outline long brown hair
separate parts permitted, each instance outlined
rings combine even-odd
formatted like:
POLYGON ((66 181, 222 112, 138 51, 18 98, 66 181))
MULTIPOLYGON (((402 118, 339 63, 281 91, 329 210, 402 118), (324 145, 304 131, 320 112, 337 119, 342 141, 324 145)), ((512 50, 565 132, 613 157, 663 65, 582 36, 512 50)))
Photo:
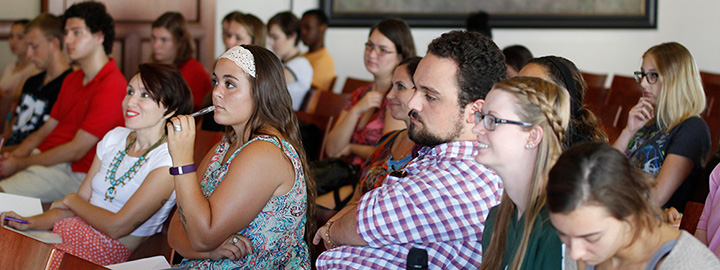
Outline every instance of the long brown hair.
POLYGON ((159 28, 161 27, 167 29, 171 34, 177 46, 177 51, 175 54, 174 64, 179 67, 185 63, 188 60, 192 58, 195 50, 193 40, 188 28, 187 23, 184 18, 183 15, 177 12, 166 12, 152 23, 152 28, 159 28))
MULTIPOLYGON (((302 144, 297 118, 293 110, 291 98, 285 82, 283 68, 278 57, 273 53, 262 47, 254 45, 239 45, 250 51, 254 58, 256 77, 247 76, 251 82, 252 91, 253 111, 243 132, 247 138, 236 138, 240 140, 245 141, 260 135, 275 136, 267 133, 264 127, 269 126, 274 128, 287 140, 297 153, 302 165, 306 186, 307 201, 306 216, 305 241, 312 250, 312 238, 316 230, 314 220, 316 189, 313 175, 309 170, 309 166, 304 148, 302 144)), ((234 136, 234 131, 230 128, 226 128, 226 135, 228 139, 234 136)))
MULTIPOLYGON (((510 265, 510 269, 519 269, 522 265, 533 228, 534 222, 545 204, 546 198, 545 188, 547 181, 548 172, 562 151, 562 144, 570 116, 570 104, 567 91, 554 84, 538 78, 516 77, 494 84, 493 89, 507 92, 515 96, 518 104, 514 104, 521 121, 531 123, 535 126, 539 126, 544 130, 542 139, 538 146, 537 154, 530 184, 528 204, 524 213, 524 228, 520 243, 510 265)), ((508 226, 511 218, 513 218, 516 205, 505 193, 498 208, 497 219, 487 252, 483 257, 482 269, 501 269, 503 255, 507 240, 508 226)))
POLYGON ((403 20, 399 18, 387 18, 376 23, 372 26, 368 35, 369 37, 375 29, 392 41, 398 54, 404 59, 417 56, 414 42, 409 25, 403 20))

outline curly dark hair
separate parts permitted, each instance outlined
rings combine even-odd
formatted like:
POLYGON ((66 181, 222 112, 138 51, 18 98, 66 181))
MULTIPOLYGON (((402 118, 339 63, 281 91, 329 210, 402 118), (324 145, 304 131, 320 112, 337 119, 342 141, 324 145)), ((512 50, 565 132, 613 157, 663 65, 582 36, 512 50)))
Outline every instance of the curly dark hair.
POLYGON ((458 101, 460 108, 464 108, 468 104, 478 99, 484 99, 487 94, 491 89, 494 83, 501 81, 506 78, 506 68, 502 52, 491 39, 479 33, 463 31, 452 31, 441 35, 439 38, 434 39, 428 46, 428 53, 443 58, 451 58, 458 66, 457 84, 460 90, 458 97, 458 101))
POLYGON ((105 53, 109 55, 112 51, 112 47, 115 35, 114 24, 114 20, 107 12, 105 5, 99 2, 92 2, 88 1, 74 4, 67 9, 63 15, 63 29, 65 24, 69 18, 79 18, 84 20, 86 25, 90 30, 90 32, 94 34, 101 30, 104 36, 103 46, 105 53))
POLYGON ((302 17, 308 16, 311 15, 315 16, 316 19, 319 25, 328 25, 328 18, 324 11, 323 11, 319 9, 312 9, 303 13, 302 17))

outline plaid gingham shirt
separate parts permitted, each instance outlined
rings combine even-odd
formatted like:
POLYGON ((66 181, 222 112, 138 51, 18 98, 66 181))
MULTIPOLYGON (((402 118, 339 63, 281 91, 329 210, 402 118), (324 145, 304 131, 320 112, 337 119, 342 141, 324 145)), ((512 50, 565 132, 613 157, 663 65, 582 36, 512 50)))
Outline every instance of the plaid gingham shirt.
POLYGON ((404 169, 408 174, 401 178, 388 176, 386 183, 364 195, 358 207, 357 218, 358 233, 370 246, 343 246, 324 252, 317 260, 317 269, 405 269, 408 251, 413 247, 425 249, 428 253, 429 269, 459 269, 478 268, 482 260, 482 250, 481 243, 485 220, 491 208, 501 202, 502 186, 500 179, 496 174, 474 160, 477 150, 477 141, 457 141, 420 149, 419 156, 404 169))

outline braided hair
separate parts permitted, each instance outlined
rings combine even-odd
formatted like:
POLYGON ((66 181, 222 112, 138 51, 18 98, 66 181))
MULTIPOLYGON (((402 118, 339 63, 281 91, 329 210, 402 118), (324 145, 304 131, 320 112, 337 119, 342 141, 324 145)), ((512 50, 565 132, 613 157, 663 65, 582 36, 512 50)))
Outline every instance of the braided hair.
MULTIPOLYGON (((528 204, 524 213, 525 218, 524 229, 520 244, 510 265, 510 269, 519 269, 522 265, 525 254, 535 220, 544 206, 546 199, 545 187, 547 183, 548 173, 561 153, 570 117, 570 103, 567 91, 561 87, 554 84, 538 78, 522 77, 515 77, 497 83, 493 86, 493 90, 505 91, 515 96, 517 102, 514 106, 521 121, 531 123, 535 126, 541 127, 544 131, 540 142, 530 184, 528 204)), ((482 269, 500 269, 507 238, 507 230, 510 220, 514 215, 516 205, 505 193, 499 206, 497 221, 494 232, 491 237, 490 244, 484 257, 482 269)))

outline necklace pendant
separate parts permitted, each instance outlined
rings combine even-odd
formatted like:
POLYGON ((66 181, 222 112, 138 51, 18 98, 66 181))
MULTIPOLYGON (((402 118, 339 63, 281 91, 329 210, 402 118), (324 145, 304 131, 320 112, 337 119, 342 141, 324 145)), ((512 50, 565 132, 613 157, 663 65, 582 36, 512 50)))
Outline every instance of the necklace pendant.
POLYGON ((109 200, 111 203, 114 198, 115 198, 116 194, 116 190, 114 186, 113 187, 109 187, 105 193, 105 200, 109 200))

